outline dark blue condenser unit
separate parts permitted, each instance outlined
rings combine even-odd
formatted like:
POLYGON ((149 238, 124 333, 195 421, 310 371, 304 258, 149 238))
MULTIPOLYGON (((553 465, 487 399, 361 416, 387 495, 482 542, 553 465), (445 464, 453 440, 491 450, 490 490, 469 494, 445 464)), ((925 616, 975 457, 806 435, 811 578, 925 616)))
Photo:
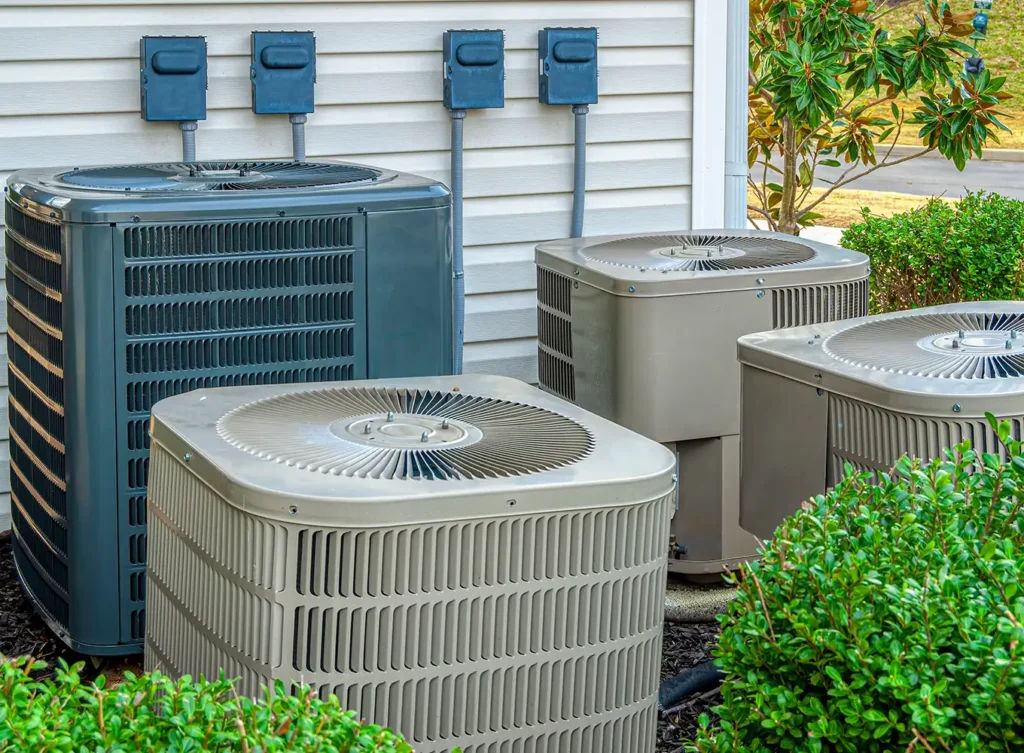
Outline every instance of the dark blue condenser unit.
POLYGON ((21 580, 47 622, 73 649, 93 655, 141 652, 145 626, 146 498, 150 407, 158 400, 200 387, 451 374, 452 367, 452 280, 449 194, 443 186, 425 179, 356 165, 307 162, 207 162, 15 172, 8 180, 5 207, 8 294, 11 476, 14 555, 21 580))

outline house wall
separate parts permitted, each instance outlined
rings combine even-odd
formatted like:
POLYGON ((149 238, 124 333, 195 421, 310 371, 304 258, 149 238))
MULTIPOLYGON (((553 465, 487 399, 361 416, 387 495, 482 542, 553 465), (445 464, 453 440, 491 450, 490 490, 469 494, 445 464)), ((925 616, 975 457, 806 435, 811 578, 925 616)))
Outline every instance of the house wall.
MULTIPOLYGON (((289 158, 291 133, 285 117, 257 117, 250 112, 249 31, 264 29, 314 30, 317 38, 317 108, 307 124, 307 157, 341 158, 427 175, 447 182, 449 120, 440 102, 440 40, 446 28, 501 28, 506 31, 507 101, 503 111, 470 112, 466 125, 466 369, 536 380, 534 245, 569 233, 572 180, 572 117, 568 108, 545 108, 536 102, 537 30, 545 26, 598 26, 600 35, 600 102, 590 109, 586 233, 595 234, 677 230, 714 221, 721 214, 722 126, 724 122, 725 3, 720 0, 441 0, 355 2, 200 0, 60 0, 0 0, 0 180, 17 168, 180 159, 180 136, 175 124, 146 123, 139 118, 139 38, 144 35, 206 35, 209 49, 208 120, 200 124, 197 141, 199 159, 289 158), (694 129, 695 99, 702 118, 694 129)), ((0 416, 0 462, 7 464, 6 344, 0 339, 0 416)), ((0 495, 9 491, 6 467, 0 469, 0 495)))

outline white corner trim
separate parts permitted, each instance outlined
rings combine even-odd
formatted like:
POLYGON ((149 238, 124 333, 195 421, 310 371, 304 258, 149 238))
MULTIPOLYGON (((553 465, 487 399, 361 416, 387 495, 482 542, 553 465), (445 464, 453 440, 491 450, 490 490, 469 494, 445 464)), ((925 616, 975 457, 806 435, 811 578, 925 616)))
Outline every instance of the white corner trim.
POLYGON ((723 228, 725 219, 725 167, 728 41, 728 4, 722 0, 694 0, 694 74, 693 95, 691 228, 696 229, 723 228))

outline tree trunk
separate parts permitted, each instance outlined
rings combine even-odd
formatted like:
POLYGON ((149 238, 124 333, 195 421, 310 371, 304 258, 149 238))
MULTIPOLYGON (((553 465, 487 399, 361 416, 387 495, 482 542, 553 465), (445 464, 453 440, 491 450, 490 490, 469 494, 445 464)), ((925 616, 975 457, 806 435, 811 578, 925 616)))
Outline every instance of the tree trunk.
POLYGON ((797 223, 797 209, 795 205, 798 191, 797 156, 797 139, 796 128, 790 119, 786 118, 783 122, 783 193, 779 208, 779 228, 780 232, 792 235, 799 235, 799 227, 797 223))

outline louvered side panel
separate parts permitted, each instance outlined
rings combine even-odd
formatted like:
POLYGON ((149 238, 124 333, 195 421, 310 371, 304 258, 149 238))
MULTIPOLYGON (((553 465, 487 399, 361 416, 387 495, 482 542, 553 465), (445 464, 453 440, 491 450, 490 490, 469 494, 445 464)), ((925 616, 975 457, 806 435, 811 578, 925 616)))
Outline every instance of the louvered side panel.
MULTIPOLYGON (((907 455, 927 461, 940 456, 944 448, 951 448, 968 439, 978 452, 1004 455, 1005 451, 984 419, 942 419, 909 415, 887 411, 858 401, 832 395, 829 404, 829 435, 830 457, 827 483, 834 486, 845 474, 845 466, 848 462, 858 472, 889 472, 900 457, 907 455)), ((1014 436, 1021 437, 1024 430, 1024 416, 1008 417, 1014 436)))
POLYGON ((576 401, 575 367, 573 360, 572 321, 572 309, 571 298, 573 281, 564 276, 543 268, 537 269, 538 374, 539 383, 542 388, 568 400, 576 401))
POLYGON ((63 307, 63 285, 64 235, 60 225, 28 213, 9 201, 5 201, 7 306, 8 401, 11 513, 15 558, 24 584, 51 620, 66 629, 69 624, 68 532, 67 523, 67 474, 65 449, 63 307))
POLYGON ((823 323, 863 316, 868 314, 868 280, 830 285, 784 288, 772 291, 773 329, 777 329, 823 323))
POLYGON ((546 750, 555 753, 646 753, 653 743, 660 663, 666 540, 674 496, 612 508, 370 529, 289 525, 263 520, 238 511, 197 479, 187 465, 156 446, 150 511, 153 555, 148 565, 150 600, 146 666, 180 674, 210 673, 221 667, 242 678, 240 691, 253 695, 266 682, 302 680, 324 697, 333 694, 366 719, 400 730, 422 753, 440 753, 456 746, 485 752, 506 743, 516 750, 546 750))
MULTIPOLYGON (((363 220, 348 215, 324 218, 126 226, 118 230, 115 260, 118 283, 117 310, 124 327, 118 334, 118 376, 119 476, 123 509, 145 504, 150 470, 148 424, 150 408, 159 400, 197 388, 240 385, 348 380, 365 376, 365 244, 363 220)), ((145 578, 146 522, 130 524, 123 515, 121 593, 143 594, 144 588, 131 589, 132 581, 145 578)), ((144 598, 126 603, 121 620, 126 641, 142 641, 145 625, 144 598)), ((207 577, 211 592, 222 593, 222 583, 196 566, 195 577, 207 577)))

